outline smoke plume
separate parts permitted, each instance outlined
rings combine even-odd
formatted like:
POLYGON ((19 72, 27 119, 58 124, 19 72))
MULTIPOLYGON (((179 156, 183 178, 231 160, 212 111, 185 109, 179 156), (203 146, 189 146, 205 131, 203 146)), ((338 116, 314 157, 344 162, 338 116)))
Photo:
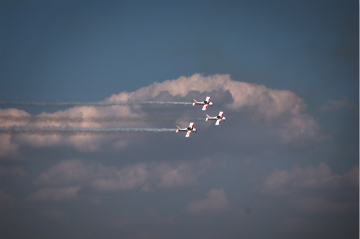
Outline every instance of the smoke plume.
POLYGON ((111 106, 122 105, 192 105, 192 103, 190 102, 181 102, 161 101, 110 101, 106 102, 57 102, 59 103, 53 102, 0 102, 0 106, 22 106, 43 107, 65 107, 86 106, 107 107, 111 106))
POLYGON ((63 128, 45 127, 41 128, 35 127, 12 127, 8 128, 0 127, 0 133, 11 134, 17 134, 40 135, 50 135, 54 134, 73 135, 107 135, 114 134, 135 133, 158 133, 175 132, 177 129, 167 128, 63 128))
POLYGON ((152 118, 151 116, 147 118, 133 117, 121 117, 117 116, 101 117, 72 117, 50 116, 24 116, 4 115, 0 115, 0 120, 7 122, 7 121, 14 122, 30 122, 34 123, 41 122, 51 122, 74 123, 81 123, 88 122, 97 123, 120 122, 149 122, 170 121, 204 121, 206 118, 152 118))

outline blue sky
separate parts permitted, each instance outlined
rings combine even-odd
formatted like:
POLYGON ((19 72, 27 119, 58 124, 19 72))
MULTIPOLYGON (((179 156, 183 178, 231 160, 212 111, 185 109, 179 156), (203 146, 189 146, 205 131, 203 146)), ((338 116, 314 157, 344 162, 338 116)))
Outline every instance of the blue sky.
MULTIPOLYGON (((52 237, 55 232, 60 238, 117 237, 121 235, 125 238, 240 238, 279 238, 300 237, 317 238, 321 235, 331 238, 358 238, 358 182, 359 134, 359 2, 353 1, 257 1, 2 1, 0 11, 0 101, 69 102, 93 102, 105 100, 157 100, 190 102, 194 98, 201 100, 210 95, 215 104, 206 112, 212 116, 223 110, 228 119, 218 127, 201 121, 194 124, 200 130, 189 139, 179 134, 138 134, 103 136, 16 135, 0 134, 0 193, 4 199, 1 203, 1 230, 4 237, 52 237)), ((145 106, 50 108, 39 108, 20 106, 1 106, 0 116, 13 115, 17 116, 44 115, 58 117, 93 117, 185 118, 205 117, 199 106, 145 106)), ((84 123, 58 122, 14 122, 1 118, 1 127, 21 126, 52 127, 187 127, 188 121, 84 123)))

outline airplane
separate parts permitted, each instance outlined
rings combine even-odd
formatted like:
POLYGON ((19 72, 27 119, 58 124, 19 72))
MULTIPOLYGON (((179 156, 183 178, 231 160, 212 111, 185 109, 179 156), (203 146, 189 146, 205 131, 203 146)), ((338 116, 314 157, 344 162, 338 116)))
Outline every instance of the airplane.
POLYGON ((222 120, 226 120, 226 117, 223 117, 224 112, 220 111, 218 116, 214 117, 210 117, 210 116, 206 114, 206 121, 211 120, 217 120, 215 124, 216 125, 220 125, 220 123, 222 120))
POLYGON ((189 126, 189 127, 181 129, 179 126, 175 126, 177 127, 176 133, 178 133, 180 131, 187 131, 187 133, 185 137, 190 137, 191 133, 193 132, 197 132, 197 129, 196 128, 192 128, 194 127, 194 123, 192 121, 189 126))
POLYGON ((202 102, 197 102, 194 98, 193 101, 194 101, 193 106, 197 105, 196 104, 200 105, 204 105, 202 109, 202 110, 206 110, 209 105, 212 106, 213 104, 214 103, 210 102, 211 97, 206 97, 206 100, 202 102))

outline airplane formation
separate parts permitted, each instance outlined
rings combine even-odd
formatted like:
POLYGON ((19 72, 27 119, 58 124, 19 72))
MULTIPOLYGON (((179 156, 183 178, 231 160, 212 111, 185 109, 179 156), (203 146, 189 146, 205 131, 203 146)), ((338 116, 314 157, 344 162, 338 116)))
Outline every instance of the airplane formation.
MULTIPOLYGON (((190 122, 189 127, 185 128, 180 128, 179 126, 175 126, 177 127, 176 133, 180 132, 181 131, 185 131, 186 133, 185 137, 190 137, 192 132, 197 132, 197 130, 198 129, 194 128, 194 123, 192 122, 190 122)), ((226 117, 222 116, 224 115, 224 111, 220 111, 218 116, 212 117, 206 114, 206 118, 205 121, 213 120, 217 120, 216 121, 215 125, 220 125, 221 121, 224 120, 225 122, 226 118, 226 117)), ((197 100, 193 99, 193 106, 198 105, 203 105, 202 111, 203 110, 207 110, 207 109, 209 105, 212 106, 214 102, 210 102, 211 97, 207 96, 205 101, 201 102, 195 101, 197 100)))

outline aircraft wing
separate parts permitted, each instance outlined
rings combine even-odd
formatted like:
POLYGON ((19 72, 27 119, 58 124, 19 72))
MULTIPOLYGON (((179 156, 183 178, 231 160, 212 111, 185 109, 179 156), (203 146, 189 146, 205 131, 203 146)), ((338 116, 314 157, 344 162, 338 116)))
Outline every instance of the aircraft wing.
POLYGON ((216 121, 215 125, 220 125, 220 122, 223 120, 220 119, 216 121))
POLYGON ((194 127, 194 123, 192 121, 189 125, 190 128, 193 128, 194 127))
POLYGON ((224 112, 220 111, 219 114, 219 116, 223 117, 224 112))
POLYGON ((202 110, 206 110, 208 108, 208 104, 207 104, 203 106, 202 110))
POLYGON ((211 97, 206 97, 206 101, 209 102, 210 102, 211 97))
POLYGON ((190 136, 192 132, 193 131, 188 131, 185 137, 190 137, 190 136))

